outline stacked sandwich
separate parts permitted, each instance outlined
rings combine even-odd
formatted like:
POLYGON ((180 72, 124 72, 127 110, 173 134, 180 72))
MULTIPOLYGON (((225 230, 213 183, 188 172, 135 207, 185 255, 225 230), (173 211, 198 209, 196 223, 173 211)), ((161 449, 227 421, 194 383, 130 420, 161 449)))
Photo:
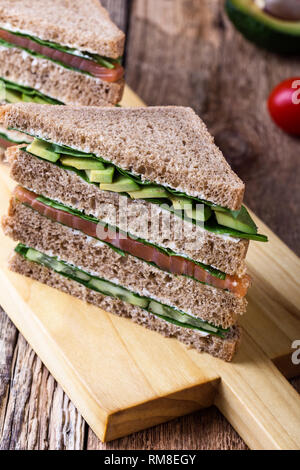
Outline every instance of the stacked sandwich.
POLYGON ((230 361, 240 341, 240 329, 237 325, 238 317, 246 311, 245 295, 251 281, 246 273, 245 259, 250 239, 266 242, 266 237, 257 233, 257 228, 242 203, 245 186, 229 166, 199 117, 190 108, 176 107, 131 108, 63 107, 21 103, 2 107, 0 122, 7 128, 30 134, 35 140, 28 146, 11 147, 7 152, 13 178, 18 184, 10 204, 9 215, 3 219, 4 232, 19 243, 10 264, 11 269, 94 304, 107 311, 126 317, 166 336, 175 337, 190 346, 230 361))
MULTIPOLYGON (((104 106, 117 104, 122 96, 124 85, 124 71, 120 61, 124 50, 124 34, 112 23, 107 12, 100 4, 99 0, 74 0, 70 1, 62 0, 41 1, 35 0, 0 0, 0 101, 14 103, 22 101, 52 104, 71 104, 104 106)), ((0 129, 0 148, 7 148, 10 144, 20 143, 21 137, 17 134, 0 129)))

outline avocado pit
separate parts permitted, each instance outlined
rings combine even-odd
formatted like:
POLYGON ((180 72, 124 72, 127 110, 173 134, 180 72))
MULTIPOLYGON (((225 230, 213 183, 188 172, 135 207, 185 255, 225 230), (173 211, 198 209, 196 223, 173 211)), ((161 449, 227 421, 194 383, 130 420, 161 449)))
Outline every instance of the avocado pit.
POLYGON ((300 4, 299 0, 254 0, 258 7, 264 11, 274 16, 283 20, 294 21, 300 21, 300 4))

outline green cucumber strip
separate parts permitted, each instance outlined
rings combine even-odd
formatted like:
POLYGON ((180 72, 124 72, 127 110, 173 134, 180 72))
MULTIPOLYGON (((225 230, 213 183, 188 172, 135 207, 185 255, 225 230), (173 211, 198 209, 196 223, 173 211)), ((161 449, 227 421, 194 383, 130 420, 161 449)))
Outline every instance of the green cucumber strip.
POLYGON ((5 134, 4 133, 0 133, 0 138, 1 138, 17 145, 20 144, 27 143, 23 141, 17 141, 10 138, 5 134))
MULTIPOLYGON (((174 195, 187 198, 196 202, 199 204, 206 204, 213 210, 225 211, 231 214, 235 218, 237 218, 241 212, 246 212, 248 219, 252 226, 256 227, 248 212, 244 206, 238 211, 230 211, 230 210, 216 205, 208 201, 205 201, 171 189, 155 183, 151 183, 149 180, 144 181, 139 177, 129 172, 119 168, 108 160, 91 153, 85 153, 66 146, 62 146, 40 139, 38 139, 52 147, 52 151, 56 153, 77 157, 90 158, 94 158, 103 163, 115 167, 116 172, 129 178, 139 185, 147 185, 152 184, 153 186, 162 188, 174 195)), ((214 216, 214 221, 212 222, 212 217, 201 225, 205 230, 220 234, 225 234, 229 236, 251 240, 262 241, 264 242, 268 240, 266 236, 255 233, 253 234, 241 232, 230 227, 223 227, 217 223, 214 216)), ((170 209, 165 208, 169 210, 182 219, 184 214, 174 210, 170 204, 170 209)), ((162 200, 158 198, 156 199, 149 199, 146 201, 162 205, 162 200)), ((86 174, 80 173, 78 174, 86 181, 90 183, 86 174)), ((200 224, 195 220, 191 218, 191 222, 195 224, 200 224)), ((71 167, 69 167, 70 170, 75 170, 71 167)), ((130 197, 126 192, 126 196, 130 197)))
POLYGON ((49 97, 40 92, 39 91, 32 88, 17 84, 13 82, 7 80, 2 77, 0 79, 0 85, 1 87, 1 82, 4 84, 5 88, 20 92, 21 93, 29 97, 30 97, 30 101, 33 101, 35 97, 36 98, 41 98, 41 99, 46 101, 50 104, 56 104, 61 105, 65 104, 55 99, 49 97))
POLYGON ((262 242, 268 242, 268 238, 266 235, 260 234, 248 234, 240 232, 237 230, 227 227, 219 225, 216 221, 212 220, 208 221, 210 222, 205 223, 204 228, 210 232, 218 234, 237 238, 250 240, 262 242))
POLYGON ((92 275, 74 266, 59 260, 55 257, 51 257, 23 244, 18 244, 15 251, 26 259, 44 266, 66 277, 74 280, 86 286, 87 288, 98 291, 104 295, 110 296, 139 307, 155 315, 160 312, 166 321, 177 322, 179 326, 199 330, 204 332, 222 337, 228 330, 222 329, 202 320, 187 314, 173 307, 168 306, 149 298, 132 292, 128 289, 106 280, 92 275))
POLYGON ((113 69, 116 63, 120 63, 122 59, 121 57, 117 59, 113 59, 101 56, 97 54, 90 53, 86 51, 80 51, 70 47, 61 45, 57 43, 43 40, 34 36, 29 35, 18 32, 12 31, 2 28, 0 28, 12 34, 26 38, 31 40, 41 45, 49 47, 53 49, 80 57, 88 59, 93 61, 106 68, 113 69))
MULTIPOLYGON (((169 249, 153 244, 141 238, 138 238, 117 228, 106 223, 101 221, 95 217, 86 215, 80 211, 76 209, 71 208, 62 204, 42 196, 38 196, 37 200, 44 204, 54 208, 60 210, 64 211, 70 214, 103 226, 104 228, 108 228, 117 233, 123 233, 124 235, 134 239, 146 245, 151 246, 155 248, 168 256, 174 256, 178 257, 179 255, 173 251, 169 249)), ((205 264, 199 262, 191 259, 192 258, 185 257, 185 259, 191 261, 199 266, 213 276, 223 280, 227 277, 225 273, 205 264)), ((127 253, 122 250, 115 247, 109 243, 103 242, 108 245, 119 253, 124 255, 127 253)))

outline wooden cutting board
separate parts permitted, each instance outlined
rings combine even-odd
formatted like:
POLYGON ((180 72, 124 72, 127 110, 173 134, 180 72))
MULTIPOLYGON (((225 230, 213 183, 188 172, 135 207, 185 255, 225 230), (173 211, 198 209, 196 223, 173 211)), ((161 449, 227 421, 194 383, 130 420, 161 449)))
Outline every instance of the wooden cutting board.
MULTIPOLYGON (((15 244, 0 232, 0 304, 74 403, 101 441, 111 440, 214 404, 219 408, 249 446, 254 449, 300 449, 300 397, 285 378, 300 374, 300 354, 292 345, 297 339, 300 350, 300 260, 259 220, 253 216, 261 232, 269 236, 269 244, 252 242, 248 257, 248 264, 254 283, 248 295, 249 305, 247 313, 241 321, 244 331, 243 343, 233 362, 229 364, 187 348, 176 340, 164 338, 126 320, 110 314, 48 287, 8 271, 7 260, 15 244)), ((7 210, 10 193, 15 184, 9 177, 7 167, 1 167, 0 210, 2 216, 7 210)), ((143 105, 139 98, 127 87, 122 105, 132 106, 143 105)))

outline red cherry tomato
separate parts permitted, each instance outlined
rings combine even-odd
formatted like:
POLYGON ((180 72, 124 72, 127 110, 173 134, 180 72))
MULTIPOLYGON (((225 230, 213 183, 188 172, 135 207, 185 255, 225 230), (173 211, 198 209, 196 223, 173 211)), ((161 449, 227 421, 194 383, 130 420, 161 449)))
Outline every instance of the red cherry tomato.
POLYGON ((268 101, 269 112, 275 123, 287 133, 300 136, 300 77, 296 77, 285 80, 276 87, 274 89, 270 95, 268 101))

